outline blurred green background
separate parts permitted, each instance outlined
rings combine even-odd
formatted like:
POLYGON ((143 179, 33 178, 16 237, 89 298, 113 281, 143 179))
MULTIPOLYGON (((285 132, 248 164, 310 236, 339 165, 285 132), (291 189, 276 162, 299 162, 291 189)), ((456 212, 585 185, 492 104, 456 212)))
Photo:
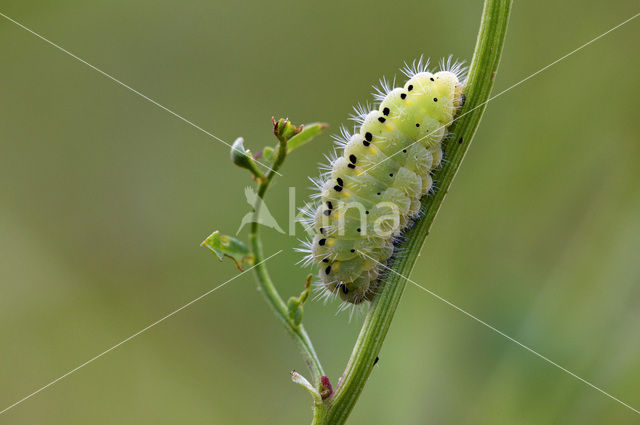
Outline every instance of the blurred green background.
MULTIPOLYGON (((233 234, 249 207, 243 199, 249 176, 229 163, 227 147, 0 17, 0 333, 0 410, 236 274, 231 263, 220 263, 198 243, 214 229, 233 234)), ((640 404, 640 123, 638 119, 640 23, 637 19, 491 102, 465 161, 429 237, 413 276, 414 280, 637 408, 640 404)), ((229 142, 241 134, 254 150, 271 143, 270 116, 289 116, 294 122, 327 121, 336 132, 356 102, 369 100, 370 86, 417 56, 471 58, 481 10, 480 1, 337 2, 253 1, 2 1, 0 11, 229 142)), ((306 370, 294 346, 263 301, 249 273, 0 416, 0 424, 302 424, 310 422, 310 397, 288 379, 290 369, 306 370)), ((352 416, 350 424, 638 424, 640 416, 420 290, 409 285, 372 376, 352 416)), ((638 2, 543 2, 515 2, 495 92, 504 89, 638 12, 638 2)), ((336 305, 311 304, 305 309, 305 322, 334 384, 342 371, 363 317, 335 316, 336 305)), ((288 186, 296 187, 299 205, 310 192, 306 180, 331 144, 328 133, 289 158, 269 196, 272 213, 286 227, 288 186)), ((297 267, 296 238, 265 230, 266 254, 285 250, 268 264, 284 296, 299 292, 307 271, 297 267)))

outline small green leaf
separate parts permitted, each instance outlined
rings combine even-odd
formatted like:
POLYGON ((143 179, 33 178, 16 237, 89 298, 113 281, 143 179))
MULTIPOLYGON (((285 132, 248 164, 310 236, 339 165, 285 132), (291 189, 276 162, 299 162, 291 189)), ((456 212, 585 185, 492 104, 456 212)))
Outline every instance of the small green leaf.
POLYGON ((310 274, 306 277, 305 288, 298 297, 290 297, 287 303, 287 307, 289 319, 292 325, 297 328, 300 324, 302 320, 303 310, 303 306, 310 292, 311 288, 312 275, 310 274))
POLYGON ((287 306, 289 318, 292 324, 296 327, 300 325, 302 318, 303 311, 303 307, 300 302, 300 300, 296 297, 290 297, 287 302, 287 306))
POLYGON ((243 271, 243 264, 253 264, 253 256, 245 244, 237 239, 226 235, 222 235, 219 231, 215 231, 204 240, 201 244, 201 246, 209 248, 221 262, 225 256, 231 259, 239 270, 243 271))
POLYGON ((265 147, 263 151, 263 156, 265 160, 269 162, 273 162, 275 158, 275 152, 274 148, 270 147, 265 147))
POLYGON ((255 177, 259 179, 264 177, 262 173, 257 167, 250 150, 246 149, 243 145, 244 141, 242 137, 236 139, 231 148, 230 155, 232 162, 239 167, 247 169, 252 172, 255 177))
POLYGON ((282 143, 286 142, 297 134, 302 130, 302 127, 298 128, 290 122, 288 118, 282 118, 277 121, 272 117, 273 129, 274 134, 282 143))
POLYGON ((305 288, 301 293, 299 297, 300 303, 303 304, 305 303, 311 291, 311 285, 313 277, 313 275, 312 274, 308 274, 305 281, 305 288))
POLYGON ((307 124, 300 127, 301 131, 288 140, 287 145, 287 154, 298 148, 306 144, 312 140, 321 133, 329 126, 325 123, 313 123, 311 124, 307 124))
POLYGON ((322 404, 322 399, 321 395, 314 387, 309 381, 300 374, 294 370, 291 370, 291 377, 293 382, 302 386, 303 388, 307 389, 314 399, 315 403, 322 404))

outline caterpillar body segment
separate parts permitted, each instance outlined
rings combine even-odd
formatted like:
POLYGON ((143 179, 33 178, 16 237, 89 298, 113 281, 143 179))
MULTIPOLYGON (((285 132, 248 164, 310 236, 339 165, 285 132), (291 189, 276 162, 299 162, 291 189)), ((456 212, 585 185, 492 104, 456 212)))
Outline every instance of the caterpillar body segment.
POLYGON ((432 74, 421 60, 403 70, 410 79, 401 87, 389 89, 385 80, 375 96, 379 103, 376 108, 368 112, 360 106, 356 109, 355 120, 360 124, 352 135, 345 130, 338 142, 341 152, 324 167, 325 171, 317 185, 319 192, 317 205, 307 209, 307 219, 314 237, 306 242, 307 261, 318 265, 322 288, 329 294, 337 294, 345 302, 359 304, 375 295, 383 265, 394 253, 394 242, 419 214, 421 198, 429 193, 433 185, 432 173, 442 161, 442 141, 458 110, 464 102, 464 70, 459 63, 441 62, 441 71, 432 74))

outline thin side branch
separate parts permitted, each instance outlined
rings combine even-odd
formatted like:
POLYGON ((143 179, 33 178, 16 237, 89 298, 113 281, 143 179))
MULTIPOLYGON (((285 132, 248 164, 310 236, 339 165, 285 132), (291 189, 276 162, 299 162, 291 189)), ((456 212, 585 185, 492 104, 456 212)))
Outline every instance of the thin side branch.
POLYGON ((251 249, 254 256, 254 261, 257 265, 255 269, 258 283, 267 301, 288 332, 296 342, 303 357, 312 374, 314 384, 317 388, 324 373, 319 359, 308 335, 302 324, 294 326, 289 318, 287 306, 275 287, 262 260, 264 256, 262 245, 259 235, 258 217, 265 194, 274 176, 283 163, 287 153, 286 141, 281 140, 276 158, 271 169, 264 179, 259 179, 258 194, 260 200, 255 206, 254 218, 251 227, 249 236, 251 249))

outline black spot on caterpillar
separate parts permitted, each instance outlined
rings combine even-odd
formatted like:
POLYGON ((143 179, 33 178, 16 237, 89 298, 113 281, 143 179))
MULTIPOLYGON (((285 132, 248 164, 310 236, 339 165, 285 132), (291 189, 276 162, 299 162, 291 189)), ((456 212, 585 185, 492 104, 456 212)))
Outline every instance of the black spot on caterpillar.
POLYGON ((310 206, 307 210, 306 227, 314 236, 306 244, 307 262, 326 265, 320 274, 321 286, 327 295, 337 294, 344 301, 355 305, 375 297, 382 266, 394 253, 394 243, 418 216, 421 198, 430 193, 433 185, 431 174, 439 165, 442 158, 441 143, 463 101, 464 71, 460 64, 449 61, 441 63, 439 72, 431 73, 421 60, 403 70, 409 79, 402 87, 392 88, 383 80, 381 89, 374 96, 378 103, 373 110, 356 109, 355 120, 360 124, 352 134, 345 129, 338 143, 342 149, 324 168, 326 172, 314 182, 317 188, 316 196, 329 208, 310 206))

